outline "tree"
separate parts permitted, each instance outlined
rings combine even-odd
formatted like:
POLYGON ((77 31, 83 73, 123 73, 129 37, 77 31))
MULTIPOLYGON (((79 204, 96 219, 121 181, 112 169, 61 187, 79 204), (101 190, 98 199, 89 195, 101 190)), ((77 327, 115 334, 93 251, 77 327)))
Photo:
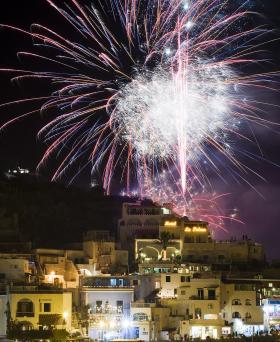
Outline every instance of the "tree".
POLYGON ((171 238, 171 234, 169 232, 163 231, 162 233, 161 231, 160 238, 163 248, 163 260, 166 260, 167 258, 167 249, 169 241, 171 238))

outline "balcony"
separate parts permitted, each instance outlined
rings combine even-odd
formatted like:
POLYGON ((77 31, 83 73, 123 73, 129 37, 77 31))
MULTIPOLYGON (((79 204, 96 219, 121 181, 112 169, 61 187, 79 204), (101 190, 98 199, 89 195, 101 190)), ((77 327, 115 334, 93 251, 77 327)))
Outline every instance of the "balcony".
POLYGON ((147 308, 156 307, 156 304, 154 303, 131 303, 131 308, 147 308))
POLYGON ((127 309, 123 309, 122 311, 118 311, 115 309, 106 310, 104 309, 100 310, 96 309, 98 310, 91 310, 90 317, 95 317, 97 315, 101 315, 103 316, 114 315, 114 316, 117 315, 121 316, 125 313, 123 312, 129 310, 127 309))
POLYGON ((63 293, 63 289, 60 287, 52 285, 48 286, 50 285, 30 285, 32 286, 24 285, 20 286, 15 285, 10 287, 10 293, 63 293))
POLYGON ((16 317, 34 317, 35 313, 34 315, 34 312, 16 312, 16 317))
POLYGON ((192 325, 209 326, 221 326, 225 325, 225 321, 223 319, 219 318, 217 319, 190 319, 189 321, 191 326, 192 325))
POLYGON ((194 295, 192 296, 191 297, 190 295, 189 300, 203 300, 207 301, 218 300, 219 297, 218 296, 212 297, 207 297, 209 296, 202 297, 194 295))

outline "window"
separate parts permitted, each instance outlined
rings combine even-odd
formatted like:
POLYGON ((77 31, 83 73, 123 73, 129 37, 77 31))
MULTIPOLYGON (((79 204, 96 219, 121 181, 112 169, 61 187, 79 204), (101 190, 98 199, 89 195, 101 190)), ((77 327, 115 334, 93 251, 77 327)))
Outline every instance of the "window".
POLYGON ((232 301, 232 305, 241 305, 241 303, 240 299, 233 299, 232 301))
POLYGON ((32 301, 28 299, 21 299, 17 304, 17 309, 16 316, 19 317, 23 317, 25 316, 30 317, 34 317, 34 306, 32 301))
POLYGON ((133 279, 133 285, 136 286, 138 285, 138 280, 137 279, 133 279))
POLYGON ((208 289, 208 299, 211 300, 215 300, 216 298, 215 289, 208 289))
POLYGON ((55 287, 56 285, 58 288, 59 284, 59 278, 55 277, 57 278, 54 278, 54 283, 53 281, 55 287))
POLYGON ((113 278, 114 279, 110 279, 110 285, 112 286, 116 286, 117 284, 117 280, 113 278))
POLYGON ((250 299, 246 299, 245 301, 245 305, 250 306, 252 305, 252 303, 250 299))
POLYGON ((110 308, 109 303, 107 300, 105 303, 104 309, 106 314, 107 312, 107 315, 110 311, 110 308))
POLYGON ((171 276, 167 275, 166 278, 166 282, 171 282, 171 276))
POLYGON ((181 295, 185 295, 186 293, 185 289, 184 291, 183 289, 181 292, 181 295))
POLYGON ((195 308, 195 319, 200 319, 201 317, 201 308, 195 308))
POLYGON ((239 312, 233 312, 232 314, 232 318, 239 318, 240 320, 241 316, 239 312))
POLYGON ((102 301, 96 301, 96 313, 102 313, 102 301))
POLYGON ((246 312, 245 317, 247 319, 251 319, 252 317, 253 316, 249 313, 251 312, 246 312))
POLYGON ((186 282, 186 277, 185 276, 181 276, 181 282, 186 282))
POLYGON ((248 312, 246 312, 245 317, 247 319, 251 319, 252 317, 250 313, 248 312))
POLYGON ((120 300, 116 302, 117 310, 117 312, 118 314, 123 313, 123 301, 120 300))
POLYGON ((51 312, 51 303, 43 303, 43 311, 46 312, 51 312))
POLYGON ((208 309, 213 309, 213 304, 208 304, 208 309))
POLYGON ((198 297, 200 299, 204 299, 204 293, 203 289, 197 289, 198 297))

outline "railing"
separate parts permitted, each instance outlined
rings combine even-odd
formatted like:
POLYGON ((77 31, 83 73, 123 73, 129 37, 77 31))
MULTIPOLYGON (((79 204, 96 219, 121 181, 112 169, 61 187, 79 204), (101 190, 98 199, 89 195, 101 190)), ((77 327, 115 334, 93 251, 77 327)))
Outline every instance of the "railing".
POLYGON ((56 292, 62 293, 63 291, 63 289, 61 287, 52 285, 53 286, 46 286, 42 285, 38 286, 27 286, 21 285, 23 286, 13 286, 10 288, 10 292, 12 293, 21 292, 35 292, 39 293, 52 292, 56 292))
POLYGON ((131 303, 131 308, 149 308, 154 307, 157 305, 154 303, 131 303))
POLYGON ((34 312, 16 312, 16 317, 34 317, 34 312))
POLYGON ((207 296, 202 297, 193 295, 194 296, 190 296, 189 299, 190 300, 209 300, 207 301, 212 300, 217 300, 218 298, 218 296, 212 297, 210 298, 207 296))
POLYGON ((274 313, 270 313, 267 315, 271 318, 273 318, 280 319, 280 312, 275 312, 277 313, 272 312, 274 313))
POLYGON ((92 319, 93 319, 100 316, 104 317, 107 316, 116 316, 120 318, 127 314, 130 311, 127 309, 123 309, 123 311, 121 312, 117 312, 117 310, 112 310, 108 311, 103 310, 101 311, 91 310, 93 311, 89 314, 89 318, 92 319))
POLYGON ((110 285, 103 285, 85 284, 84 283, 83 288, 88 289, 92 288, 93 289, 95 288, 100 289, 104 288, 105 289, 126 290, 130 289, 134 289, 134 286, 130 285, 115 285, 117 286, 110 285))

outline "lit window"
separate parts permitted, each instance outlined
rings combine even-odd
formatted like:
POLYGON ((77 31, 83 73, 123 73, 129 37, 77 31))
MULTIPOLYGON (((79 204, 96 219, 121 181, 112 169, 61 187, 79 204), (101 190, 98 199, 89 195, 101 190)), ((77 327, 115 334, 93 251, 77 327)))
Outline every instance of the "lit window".
POLYGON ((110 285, 112 286, 116 286, 117 284, 117 280, 113 278, 114 279, 110 279, 110 285))
POLYGON ((201 308, 195 308, 195 319, 200 319, 201 317, 201 308))
POLYGON ((239 312, 233 312, 232 314, 232 318, 239 318, 240 320, 241 316, 239 312))
POLYGON ((96 301, 96 313, 102 313, 102 301, 96 301))
POLYGON ((200 299, 204 299, 204 290, 202 289, 197 289, 198 297, 200 299))
POLYGON ((123 301, 120 300, 116 302, 117 306, 116 304, 117 308, 117 313, 119 314, 123 313, 123 301))

